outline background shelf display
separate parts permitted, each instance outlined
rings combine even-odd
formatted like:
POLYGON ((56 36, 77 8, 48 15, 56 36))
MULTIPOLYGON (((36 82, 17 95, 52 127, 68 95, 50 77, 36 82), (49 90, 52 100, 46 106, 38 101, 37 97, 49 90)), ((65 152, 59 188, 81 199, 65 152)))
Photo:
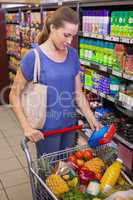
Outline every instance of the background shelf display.
POLYGON ((118 36, 104 35, 93 33, 83 32, 81 31, 77 34, 80 36, 92 38, 98 39, 105 40, 113 42, 119 42, 129 44, 133 44, 133 38, 121 37, 119 36, 118 38, 118 36))
MULTIPOLYGON (((80 58, 81 68, 81 76, 82 86, 86 95, 89 93, 97 96, 101 99, 102 103, 102 108, 104 111, 109 104, 109 108, 116 110, 117 113, 119 113, 130 120, 126 123, 131 128, 122 128, 114 137, 114 139, 118 145, 119 157, 122 157, 126 166, 128 172, 132 177, 133 169, 133 159, 131 160, 132 164, 128 165, 123 157, 122 152, 126 151, 133 155, 133 146, 132 131, 133 108, 130 102, 133 101, 133 89, 132 85, 133 77, 133 32, 130 28, 130 34, 125 31, 125 27, 129 29, 129 20, 128 25, 123 23, 124 25, 120 26, 119 20, 113 24, 111 17, 120 18, 121 16, 122 22, 125 15, 127 20, 133 11, 133 5, 131 1, 109 1, 105 0, 103 1, 95 0, 97 1, 82 2, 79 10, 81 16, 80 21, 80 30, 78 34, 79 49, 78 49, 80 58), (122 5, 118 7, 121 12, 118 11, 118 10, 117 4, 122 5), (117 28, 118 32, 117 31, 112 28, 117 28), (129 101, 130 99, 129 104, 124 103, 129 101), (129 14, 127 18, 127 13, 129 14), (117 27, 115 26, 117 23, 117 27)), ((119 122, 120 126, 124 122, 119 122)), ((127 160, 132 159, 127 156, 127 160)), ((96 104, 94 96, 94 105, 96 104)))
POLYGON ((95 89, 85 86, 84 88, 87 90, 88 90, 93 93, 98 95, 112 102, 115 102, 115 98, 111 97, 113 96, 107 95, 105 94, 99 91, 98 91, 95 89))
POLYGON ((116 76, 121 77, 125 79, 133 81, 133 75, 126 74, 126 73, 116 71, 111 69, 104 65, 99 64, 94 62, 81 59, 80 60, 81 65, 86 65, 84 66, 90 67, 94 69, 95 69, 105 72, 109 72, 107 73, 112 74, 116 76))

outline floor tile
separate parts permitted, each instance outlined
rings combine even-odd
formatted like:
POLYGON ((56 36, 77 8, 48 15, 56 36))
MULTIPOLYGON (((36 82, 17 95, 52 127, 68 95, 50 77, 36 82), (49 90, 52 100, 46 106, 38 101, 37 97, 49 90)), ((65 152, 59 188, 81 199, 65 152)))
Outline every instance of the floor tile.
POLYGON ((10 128, 10 129, 5 127, 5 128, 2 129, 2 132, 5 137, 10 138, 14 136, 19 136, 23 137, 23 133, 22 129, 21 129, 16 126, 14 127, 16 128, 10 128))
POLYGON ((4 190, 0 191, 0 200, 8 200, 8 199, 4 191, 2 191, 4 190))
POLYGON ((0 162, 3 162, 1 160, 7 159, 15 157, 15 155, 9 146, 5 145, 5 147, 3 146, 4 147, 0 147, 0 162))
POLYGON ((2 174, 0 174, 0 178, 4 186, 4 188, 5 188, 18 185, 25 183, 27 183, 29 179, 28 178, 27 174, 26 174, 25 170, 21 169, 22 170, 17 170, 2 174))
POLYGON ((4 137, 2 131, 0 129, 0 139, 2 139, 4 137))
POLYGON ((13 146, 11 147, 13 152, 14 152, 15 156, 17 157, 21 156, 19 157, 24 156, 25 156, 25 155, 20 145, 16 145, 18 146, 13 146))
POLYGON ((11 171, 18 169, 21 169, 22 168, 19 162, 16 158, 11 158, 3 160, 2 161, 0 165, 0 173, 3 173, 11 171))
POLYGON ((15 129, 17 126, 13 119, 8 115, 3 115, 1 116, 0 114, 0 126, 1 130, 6 128, 11 129, 15 129))
POLYGON ((10 109, 8 113, 9 113, 10 116, 14 121, 18 127, 20 126, 19 122, 14 112, 10 109))
POLYGON ((6 159, 14 157, 15 155, 9 146, 6 140, 4 139, 6 138, 1 138, 3 139, 0 139, 0 161, 3 162, 1 160, 4 159, 6 159))
POLYGON ((24 167, 27 167, 27 161, 25 155, 21 156, 23 155, 19 156, 21 155, 16 155, 17 159, 18 159, 22 166, 22 167, 26 168, 24 167))
POLYGON ((8 137, 6 138, 8 142, 11 146, 19 146, 20 145, 21 137, 20 135, 16 136, 17 135, 10 137, 8 137))
POLYGON ((3 190, 2 184, 0 179, 0 191, 3 190))
MULTIPOLYGON (((25 156, 25 154, 20 145, 20 144, 16 145, 15 145, 11 147, 14 153, 17 157, 20 156, 25 156)), ((36 152, 36 148, 34 144, 29 143, 28 145, 29 149, 31 155, 35 158, 36 152)))
POLYGON ((3 146, 7 145, 8 147, 8 143, 5 137, 4 137, 0 139, 0 147, 3 146))
POLYGON ((9 200, 32 200, 32 198, 30 184, 23 184, 21 185, 20 185, 6 189, 7 193, 9 197, 9 200))
POLYGON ((20 125, 17 118, 15 114, 11 108, 10 106, 4 106, 6 107, 2 106, 2 109, 0 109, 1 112, 2 110, 1 115, 6 115, 7 117, 7 114, 9 118, 13 120, 16 124, 16 127, 17 125, 19 129, 20 125))

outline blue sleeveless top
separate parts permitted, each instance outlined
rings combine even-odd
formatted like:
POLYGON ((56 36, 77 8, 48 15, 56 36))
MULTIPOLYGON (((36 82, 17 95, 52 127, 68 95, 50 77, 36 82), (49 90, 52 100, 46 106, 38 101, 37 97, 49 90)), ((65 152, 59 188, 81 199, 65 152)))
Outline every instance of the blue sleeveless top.
MULTIPOLYGON (((45 84, 48 86, 47 107, 47 116, 46 121, 42 130, 53 130, 71 126, 71 125, 75 124, 75 108, 74 99, 75 93, 74 95, 75 89, 75 78, 80 68, 80 64, 76 50, 70 47, 68 47, 68 52, 67 57, 64 62, 56 62, 47 57, 47 55, 41 50, 39 46, 36 47, 40 57, 41 68, 40 79, 40 83, 45 84)), ((33 79, 33 74, 35 58, 34 52, 31 48, 24 56, 21 61, 20 64, 23 75, 25 79, 29 81, 33 79)))

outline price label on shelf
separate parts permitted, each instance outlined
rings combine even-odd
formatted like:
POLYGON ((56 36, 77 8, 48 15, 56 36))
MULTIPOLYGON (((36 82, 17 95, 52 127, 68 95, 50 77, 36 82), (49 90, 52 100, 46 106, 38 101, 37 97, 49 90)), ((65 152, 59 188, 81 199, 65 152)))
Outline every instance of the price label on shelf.
POLYGON ((113 102, 115 102, 115 100, 112 96, 108 95, 107 94, 107 99, 113 102))
POLYGON ((91 91, 92 88, 88 87, 90 86, 85 86, 85 89, 89 91, 91 91))
POLYGON ((91 91, 96 94, 99 92, 95 89, 91 88, 91 91))
POLYGON ((87 61, 86 64, 87 66, 91 66, 91 63, 87 61))
POLYGON ((107 72, 107 67, 105 66, 99 65, 99 69, 102 71, 107 72))
POLYGON ((123 78, 133 81, 133 75, 131 75, 124 73, 123 76, 123 78))
POLYGON ((104 39, 107 40, 111 41, 109 40, 111 40, 111 36, 107 35, 104 35, 104 39))
POLYGON ((130 43, 130 39, 128 38, 120 38, 120 41, 124 43, 130 43))
POLYGON ((90 66, 90 62, 83 60, 80 59, 80 63, 83 65, 85 65, 90 66))
POLYGON ((96 90, 93 88, 91 88, 91 92, 94 92, 92 93, 97 94, 97 90, 96 90))
POLYGON ((103 93, 99 92, 99 95, 104 98, 106 98, 106 95, 103 93))
POLYGON ((113 75, 119 76, 117 77, 122 77, 122 72, 118 72, 114 70, 112 72, 113 75))
POLYGON ((90 33, 86 32, 83 32, 83 36, 86 37, 90 37, 91 36, 90 33))
POLYGON ((119 42, 120 40, 120 38, 115 36, 111 36, 110 38, 110 42, 111 41, 119 42))
POLYGON ((80 63, 83 65, 87 64, 85 62, 85 61, 80 59, 80 63))
POLYGON ((131 39, 130 40, 130 44, 133 44, 133 38, 131 39))
POLYGON ((93 32, 92 37, 100 39, 103 39, 103 35, 99 34, 94 34, 93 32))

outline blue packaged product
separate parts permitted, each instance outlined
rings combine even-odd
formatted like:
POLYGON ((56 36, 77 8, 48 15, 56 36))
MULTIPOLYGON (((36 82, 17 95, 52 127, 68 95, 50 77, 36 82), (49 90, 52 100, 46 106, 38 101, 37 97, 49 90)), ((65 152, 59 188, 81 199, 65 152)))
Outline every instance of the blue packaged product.
POLYGON ((105 134, 108 130, 108 126, 107 125, 101 128, 101 129, 97 131, 95 130, 91 135, 91 136, 88 141, 88 145, 93 148, 96 148, 97 144, 98 146, 98 141, 102 138, 103 138, 105 134))

